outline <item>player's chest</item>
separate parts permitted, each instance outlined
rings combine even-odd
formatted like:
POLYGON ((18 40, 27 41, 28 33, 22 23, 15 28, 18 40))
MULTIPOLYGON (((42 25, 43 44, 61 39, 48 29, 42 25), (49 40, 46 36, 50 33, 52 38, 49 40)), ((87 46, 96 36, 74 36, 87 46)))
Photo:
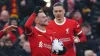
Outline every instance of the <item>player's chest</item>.
POLYGON ((51 40, 51 36, 39 34, 37 34, 35 38, 33 39, 37 41, 35 41, 37 46, 37 47, 42 48, 46 48, 51 49, 51 42, 52 44, 51 40))
POLYGON ((45 33, 35 33, 31 38, 31 40, 38 42, 42 42, 41 41, 45 43, 51 43, 52 38, 53 37, 45 33))
POLYGON ((72 25, 64 25, 60 26, 56 25, 56 26, 53 27, 55 28, 52 28, 54 32, 56 32, 58 34, 71 34, 73 32, 74 28, 72 25))

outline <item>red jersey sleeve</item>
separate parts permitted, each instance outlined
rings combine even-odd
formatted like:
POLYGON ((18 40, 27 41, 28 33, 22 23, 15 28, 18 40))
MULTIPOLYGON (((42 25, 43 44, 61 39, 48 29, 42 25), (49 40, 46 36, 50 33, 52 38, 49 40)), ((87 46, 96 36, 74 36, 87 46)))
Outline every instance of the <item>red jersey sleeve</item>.
POLYGON ((28 19, 25 24, 25 33, 26 31, 27 35, 31 35, 33 31, 32 30, 32 25, 34 20, 36 16, 36 14, 34 12, 28 19))
POLYGON ((83 34, 79 24, 77 23, 79 22, 74 21, 74 26, 75 28, 74 29, 77 36, 79 36, 81 42, 85 42, 87 40, 85 35, 83 34))

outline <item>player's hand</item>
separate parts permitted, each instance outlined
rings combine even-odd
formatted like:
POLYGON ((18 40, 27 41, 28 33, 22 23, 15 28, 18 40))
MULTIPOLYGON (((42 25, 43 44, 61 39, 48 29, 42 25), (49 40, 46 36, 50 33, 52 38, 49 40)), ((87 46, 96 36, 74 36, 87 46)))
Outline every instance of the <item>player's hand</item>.
POLYGON ((79 37, 75 36, 74 35, 74 39, 73 37, 75 43, 79 43, 80 41, 79 37))
POLYGON ((37 6, 34 11, 37 15, 38 13, 41 8, 40 6, 37 6))
POLYGON ((3 29, 4 32, 6 33, 15 29, 16 28, 18 27, 16 26, 12 25, 10 26, 9 26, 3 29))

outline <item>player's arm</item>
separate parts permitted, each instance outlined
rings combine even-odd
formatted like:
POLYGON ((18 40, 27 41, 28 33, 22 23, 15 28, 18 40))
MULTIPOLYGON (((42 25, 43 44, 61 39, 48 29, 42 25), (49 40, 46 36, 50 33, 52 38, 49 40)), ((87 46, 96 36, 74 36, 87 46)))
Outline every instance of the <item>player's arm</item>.
POLYGON ((34 20, 40 9, 40 7, 36 7, 36 9, 34 11, 31 15, 26 22, 24 28, 25 26, 25 31, 29 36, 32 32, 32 25, 34 20))
POLYGON ((0 31, 0 38, 4 36, 4 34, 9 32, 10 31, 11 31, 16 28, 18 27, 16 26, 13 25, 9 26, 0 31))
POLYGON ((79 24, 75 21, 74 25, 75 29, 74 29, 76 34, 77 35, 73 38, 81 41, 79 42, 86 42, 87 40, 86 36, 84 35, 79 24), (79 38, 80 39, 78 39, 78 38, 79 38))

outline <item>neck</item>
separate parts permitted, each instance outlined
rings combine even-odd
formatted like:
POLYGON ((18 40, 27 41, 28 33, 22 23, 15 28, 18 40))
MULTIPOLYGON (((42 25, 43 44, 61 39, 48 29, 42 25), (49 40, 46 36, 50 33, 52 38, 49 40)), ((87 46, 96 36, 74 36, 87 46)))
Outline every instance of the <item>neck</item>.
POLYGON ((57 18, 55 19, 57 23, 63 23, 64 21, 64 17, 59 19, 57 18))
POLYGON ((46 30, 45 26, 42 26, 38 24, 37 23, 35 27, 40 31, 45 32, 46 30))

